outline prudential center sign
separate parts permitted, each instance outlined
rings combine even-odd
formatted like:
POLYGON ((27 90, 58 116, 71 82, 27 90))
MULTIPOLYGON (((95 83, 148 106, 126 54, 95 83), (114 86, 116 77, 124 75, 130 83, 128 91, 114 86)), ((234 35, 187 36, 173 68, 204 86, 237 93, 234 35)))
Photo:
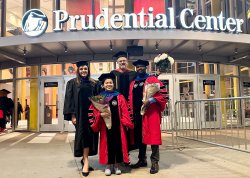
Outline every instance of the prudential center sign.
MULTIPOLYGON (((55 22, 55 26, 54 31, 57 32, 63 31, 63 25, 69 21, 70 26, 69 29, 71 31, 77 31, 81 30, 85 31, 90 30, 117 30, 140 29, 176 29, 176 21, 179 21, 182 28, 189 30, 195 30, 218 31, 222 32, 225 31, 235 33, 241 33, 242 31, 241 26, 244 21, 243 19, 227 18, 224 17, 222 12, 217 16, 207 16, 199 15, 195 16, 193 10, 187 8, 182 10, 179 15, 178 19, 176 19, 174 9, 170 7, 167 10, 166 14, 161 13, 154 15, 154 9, 151 7, 145 11, 144 8, 137 14, 133 13, 115 14, 109 16, 108 8, 103 8, 101 13, 95 17, 92 14, 88 15, 71 15, 67 12, 63 10, 59 10, 53 11, 55 22)), ((29 36, 38 36, 45 32, 47 28, 48 21, 46 15, 42 12, 36 9, 32 9, 25 13, 22 22, 22 27, 24 32, 29 36)))

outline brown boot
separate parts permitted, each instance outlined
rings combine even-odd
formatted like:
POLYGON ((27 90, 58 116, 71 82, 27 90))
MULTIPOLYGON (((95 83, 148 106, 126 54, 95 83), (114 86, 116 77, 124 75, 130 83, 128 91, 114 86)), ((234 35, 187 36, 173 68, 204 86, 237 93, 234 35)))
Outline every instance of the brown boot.
POLYGON ((155 174, 159 172, 159 167, 158 162, 152 162, 151 169, 150 170, 150 174, 155 174))

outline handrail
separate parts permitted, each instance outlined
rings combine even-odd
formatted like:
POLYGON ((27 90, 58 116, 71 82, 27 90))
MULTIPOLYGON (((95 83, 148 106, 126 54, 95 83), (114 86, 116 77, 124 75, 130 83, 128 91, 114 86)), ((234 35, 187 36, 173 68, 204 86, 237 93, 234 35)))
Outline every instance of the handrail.
POLYGON ((239 96, 241 97, 237 97, 223 98, 218 98, 208 99, 204 99, 190 100, 184 100, 176 101, 175 104, 177 103, 184 102, 191 102, 206 101, 215 101, 228 100, 243 99, 250 99, 250 96, 239 96))

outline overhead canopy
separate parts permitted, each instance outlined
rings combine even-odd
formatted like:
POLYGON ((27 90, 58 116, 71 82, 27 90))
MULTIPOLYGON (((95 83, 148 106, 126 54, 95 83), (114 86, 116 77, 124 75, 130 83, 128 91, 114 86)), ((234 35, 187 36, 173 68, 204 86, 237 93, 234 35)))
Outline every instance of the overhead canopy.
POLYGON ((1 68, 6 68, 16 66, 29 65, 43 63, 43 64, 67 62, 72 62, 81 60, 102 61, 112 61, 112 56, 117 52, 122 50, 125 51, 127 46, 136 45, 143 46, 144 50, 144 56, 133 57, 129 57, 130 59, 135 60, 139 58, 148 60, 152 60, 158 53, 168 53, 178 61, 195 61, 230 64, 237 64, 245 66, 250 66, 249 60, 250 60, 250 34, 234 34, 177 30, 150 30, 114 31, 88 31, 47 33, 37 38, 30 38, 25 35, 1 38, 0 49, 0 62, 1 68))

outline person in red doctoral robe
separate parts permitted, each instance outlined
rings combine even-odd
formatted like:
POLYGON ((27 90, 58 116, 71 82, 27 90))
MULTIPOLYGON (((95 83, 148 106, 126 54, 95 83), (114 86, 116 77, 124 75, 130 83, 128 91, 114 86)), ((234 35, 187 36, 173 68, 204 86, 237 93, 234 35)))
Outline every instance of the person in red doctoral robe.
POLYGON ((150 158, 151 160, 151 166, 150 173, 153 174, 157 173, 159 170, 158 162, 159 160, 159 147, 162 143, 160 126, 161 122, 161 112, 165 109, 166 101, 166 94, 165 88, 161 82, 154 76, 150 76, 146 72, 146 67, 150 62, 140 59, 132 63, 136 68, 137 73, 137 77, 130 83, 129 102, 130 113, 134 124, 134 130, 130 130, 130 140, 132 141, 132 145, 130 145, 130 150, 139 148, 139 154, 138 156, 139 160, 136 164, 132 164, 131 168, 147 167, 146 152, 146 146, 151 145, 152 154, 150 158), (155 84, 159 86, 159 91, 157 92, 151 97, 145 101, 143 101, 143 94, 145 94, 145 86, 148 84, 155 84), (143 117, 141 114, 141 107, 144 103, 147 109, 143 117))
POLYGON ((100 95, 107 97, 110 109, 110 112, 101 112, 93 105, 90 106, 89 113, 89 120, 91 127, 94 132, 100 132, 99 162, 101 164, 106 164, 105 175, 109 176, 114 171, 117 175, 121 174, 121 170, 119 168, 119 164, 123 162, 128 164, 129 160, 127 143, 126 134, 126 127, 133 129, 133 124, 129 116, 128 108, 126 100, 119 92, 113 91, 115 75, 111 73, 106 74, 102 74, 99 78, 103 85, 105 91, 101 92, 100 95), (111 116, 111 121, 112 125, 111 129, 108 129, 105 123, 103 118, 106 118, 107 116, 111 116))

